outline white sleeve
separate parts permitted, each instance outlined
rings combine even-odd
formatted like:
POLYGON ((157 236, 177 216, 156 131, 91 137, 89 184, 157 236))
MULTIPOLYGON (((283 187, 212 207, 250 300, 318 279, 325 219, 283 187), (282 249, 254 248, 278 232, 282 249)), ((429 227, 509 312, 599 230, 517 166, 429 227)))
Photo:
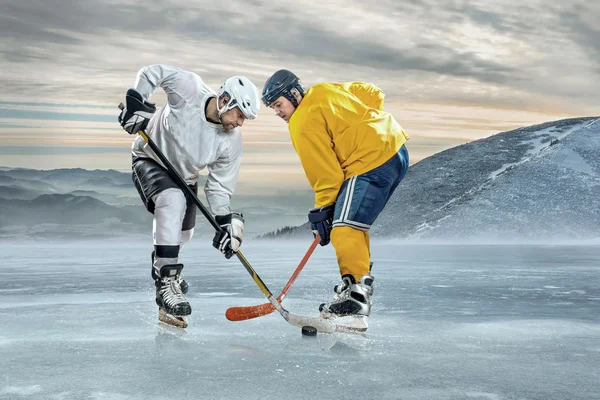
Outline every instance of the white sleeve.
POLYGON ((199 83, 202 83, 200 77, 195 74, 170 65, 160 64, 153 65, 142 67, 137 74, 135 85, 135 89, 142 94, 144 100, 148 100, 159 86, 164 90, 167 95, 168 101, 171 108, 176 108, 183 105, 184 101, 189 101, 197 95, 199 83))
POLYGON ((215 162, 207 166, 208 172, 208 177, 204 187, 205 192, 211 213, 214 215, 225 215, 231 212, 230 205, 231 197, 234 193, 238 178, 242 155, 241 136, 238 130, 236 137, 229 143, 229 147, 225 150, 223 155, 215 162))

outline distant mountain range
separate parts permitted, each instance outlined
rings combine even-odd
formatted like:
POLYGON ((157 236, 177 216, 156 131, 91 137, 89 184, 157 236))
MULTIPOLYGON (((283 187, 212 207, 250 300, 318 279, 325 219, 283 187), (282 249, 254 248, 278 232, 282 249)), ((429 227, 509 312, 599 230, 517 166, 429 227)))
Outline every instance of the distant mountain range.
MULTIPOLYGON (((413 165, 371 230, 371 236, 391 238, 472 241, 498 241, 600 238, 600 119, 596 117, 560 120, 501 133, 438 153, 413 165)), ((308 223, 298 227, 282 229, 271 233, 266 237, 289 238, 310 236, 308 223)))
POLYGON ((140 207, 115 207, 89 196, 77 196, 70 194, 43 194, 32 200, 4 199, 0 198, 0 210, 10 210, 10 212, 1 212, 0 217, 0 226, 15 225, 58 224, 83 225, 96 224, 108 219, 114 218, 128 224, 139 224, 147 221, 145 213, 140 212, 140 207))
MULTIPOLYGON (((72 238, 91 237, 98 238, 132 234, 150 236, 152 227, 152 215, 145 210, 131 180, 131 174, 112 170, 59 169, 53 170, 40 170, 0 167, 0 239, 25 238, 72 238)), ((307 205, 312 203, 312 193, 307 191, 262 193, 257 189, 253 195, 235 195, 232 200, 232 207, 243 212, 246 222, 248 237, 273 229, 286 221, 297 223, 303 220, 307 205)), ((198 213, 196 236, 211 236, 215 232, 202 215, 198 213)), ((198 194, 202 202, 207 205, 202 189, 198 194)), ((202 176, 198 181, 201 188, 206 178, 202 176)))

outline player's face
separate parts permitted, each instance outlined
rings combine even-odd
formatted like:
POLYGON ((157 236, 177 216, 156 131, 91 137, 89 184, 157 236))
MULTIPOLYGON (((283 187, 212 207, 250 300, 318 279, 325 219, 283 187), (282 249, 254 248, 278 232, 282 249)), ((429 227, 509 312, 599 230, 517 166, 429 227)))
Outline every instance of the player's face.
POLYGON ((270 106, 275 112, 276 115, 281 118, 288 123, 292 115, 295 110, 295 108, 291 102, 283 96, 281 96, 273 102, 270 106))
POLYGON ((222 114, 221 118, 221 122, 226 132, 231 132, 234 128, 242 126, 246 119, 244 115, 238 107, 235 107, 229 110, 222 114))

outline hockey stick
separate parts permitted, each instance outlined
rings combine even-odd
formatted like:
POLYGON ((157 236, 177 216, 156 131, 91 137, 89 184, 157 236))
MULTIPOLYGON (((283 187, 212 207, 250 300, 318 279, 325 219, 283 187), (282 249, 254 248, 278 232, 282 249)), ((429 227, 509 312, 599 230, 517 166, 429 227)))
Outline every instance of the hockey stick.
MULTIPOLYGON (((291 313, 287 310, 275 299, 270 291, 262 280, 244 256, 241 251, 237 251, 235 254, 265 296, 273 306, 282 316, 287 321, 291 324, 298 327, 311 326, 324 333, 343 332, 362 332, 367 330, 363 323, 357 326, 339 325, 331 320, 319 317, 315 317, 303 316, 291 313)), ((222 229, 213 216, 211 215, 184 180, 145 131, 142 129, 138 133, 150 147, 159 158, 165 167, 167 171, 179 186, 181 190, 188 194, 195 204, 217 232, 222 229)), ((119 103, 119 109, 124 110, 124 103, 119 103)))
POLYGON ((282 316, 287 322, 297 327, 311 326, 317 329, 318 332, 326 333, 345 332, 349 333, 362 332, 366 331, 368 327, 367 321, 367 317, 356 318, 347 323, 338 323, 332 319, 325 318, 321 317, 305 316, 293 313, 284 308, 282 304, 275 299, 270 291, 258 276, 244 256, 238 251, 236 254, 244 266, 251 275, 263 293, 272 305, 282 316))
MULTIPOLYGON (((226 310, 226 318, 231 321, 241 321, 251 319, 270 314, 275 311, 275 307, 270 303, 265 303, 260 305, 250 306, 231 307, 226 310)), ((280 304, 284 298, 306 263, 319 243, 320 237, 317 235, 306 253, 295 270, 277 299, 280 304)))

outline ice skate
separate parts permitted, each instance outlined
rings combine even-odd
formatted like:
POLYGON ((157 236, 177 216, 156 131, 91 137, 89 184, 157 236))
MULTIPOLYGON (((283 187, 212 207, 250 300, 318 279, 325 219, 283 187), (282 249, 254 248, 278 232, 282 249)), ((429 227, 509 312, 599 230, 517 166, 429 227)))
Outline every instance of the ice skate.
POLYGON ((358 317, 369 317, 371 311, 373 290, 373 285, 374 277, 370 275, 364 275, 358 284, 352 275, 344 275, 342 278, 342 283, 334 287, 335 296, 327 303, 321 304, 319 308, 321 314, 324 318, 347 317, 345 316, 358 317))
MULTIPOLYGON (((179 283, 181 290, 182 294, 187 294, 189 289, 189 285, 188 285, 187 281, 180 276, 179 279, 179 283)), ((152 251, 151 258, 151 273, 152 279, 156 281, 157 277, 156 273, 156 269, 154 268, 155 256, 155 251, 152 251)))
POLYGON ((183 328, 188 326, 187 316, 191 314, 191 307, 181 290, 179 282, 181 270, 183 269, 183 264, 173 264, 161 267, 160 274, 160 278, 155 281, 156 289, 156 302, 159 307, 159 320, 165 323, 183 328))

